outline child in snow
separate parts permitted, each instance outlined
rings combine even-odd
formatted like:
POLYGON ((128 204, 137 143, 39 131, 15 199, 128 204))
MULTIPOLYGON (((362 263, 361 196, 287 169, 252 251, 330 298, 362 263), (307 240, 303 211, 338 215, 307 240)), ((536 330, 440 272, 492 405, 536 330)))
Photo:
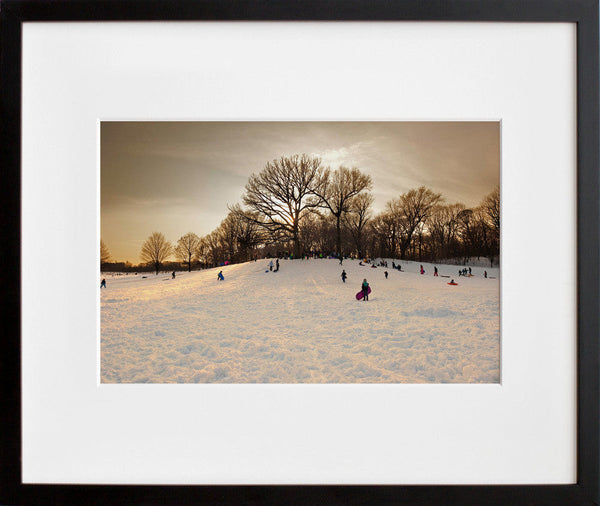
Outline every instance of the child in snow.
POLYGON ((434 267, 434 276, 437 277, 438 275, 438 269, 435 265, 434 267))
POLYGON ((172 274, 172 279, 175 279, 176 275, 175 271, 173 271, 172 274))
POLYGON ((272 271, 273 271, 273 261, 271 260, 269 264, 269 270, 272 271))
POLYGON ((363 294, 363 301, 368 301, 368 295, 369 285, 366 279, 364 279, 362 284, 361 287, 363 294))
POLYGON ((424 269, 422 265, 420 265, 420 273, 422 276, 425 272, 424 269))
POLYGON ((386 279, 388 279, 388 271, 385 271, 384 274, 386 279))
POLYGON ((221 270, 218 274, 218 280, 220 281, 224 280, 224 277, 222 272, 221 270))
POLYGON ((100 288, 106 288, 106 280, 104 279, 102 279, 100 286, 100 288))
POLYGON ((487 275, 487 271, 484 271, 484 278, 485 278, 489 277, 487 275))
POLYGON ((341 274, 341 276, 343 283, 345 283, 347 276, 346 272, 345 271, 344 269, 341 274))

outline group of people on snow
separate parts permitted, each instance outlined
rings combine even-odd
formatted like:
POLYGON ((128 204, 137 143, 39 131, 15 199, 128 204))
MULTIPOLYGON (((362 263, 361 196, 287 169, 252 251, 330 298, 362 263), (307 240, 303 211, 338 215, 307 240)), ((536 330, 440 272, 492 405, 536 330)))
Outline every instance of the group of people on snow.
MULTIPOLYGON (((359 300, 368 300, 368 293, 369 285, 366 279, 364 279, 361 288, 362 296, 359 300)), ((460 276, 473 276, 471 266, 458 271, 460 276)), ((341 277, 344 284, 347 278, 347 274, 345 270, 342 270, 341 277)), ((439 277, 439 271, 437 266, 434 266, 433 277, 439 277)), ((392 261, 392 268, 402 271, 401 266, 392 261)), ((419 271, 421 275, 426 274, 423 265, 419 265, 419 271)), ((359 261, 359 265, 363 266, 367 263, 372 263, 366 259, 364 264, 363 261, 359 261)), ((386 279, 388 279, 389 272, 386 270, 384 273, 386 279)), ((380 262, 380 266, 387 266, 387 262, 380 262)), ((487 270, 484 270, 484 278, 488 278, 487 270)), ((448 284, 456 285, 453 278, 448 284)), ((372 267, 376 267, 373 263, 372 267)), ((442 276, 446 278, 450 276, 442 276)), ((356 298, 359 298, 358 294, 356 298)))
MULTIPOLYGON (((368 301, 369 285, 365 277, 361 286, 362 295, 362 300, 368 301)), ((276 272, 279 270, 279 258, 276 258, 275 263, 271 259, 269 263, 269 271, 276 272)), ((458 270, 459 276, 472 276, 472 271, 471 267, 458 270)), ((341 278, 343 283, 346 283, 347 275, 346 271, 342 269, 341 278)), ((217 276, 217 281, 225 281, 222 269, 217 276)), ((402 271, 401 266, 392 261, 392 268, 402 271)), ((100 284, 100 288, 106 288, 106 279, 103 278, 100 284)), ((426 274, 423 265, 420 265, 419 271, 421 275, 426 274)), ((434 266, 434 273, 433 275, 437 277, 439 275, 437 266, 434 266)), ((387 261, 381 261, 380 266, 387 267, 387 261)), ((175 279, 176 275, 176 271, 172 271, 172 279, 175 279)), ((386 279, 388 279, 389 272, 386 270, 384 273, 386 279)), ((484 277, 487 278, 487 269, 484 272, 484 277)), ((340 266, 342 263, 342 257, 339 256, 340 266)), ((453 278, 449 284, 455 284, 453 278)), ((365 263, 372 263, 368 258, 365 263)), ((361 260, 358 265, 365 265, 361 260)), ((373 263, 372 267, 376 267, 373 263)))

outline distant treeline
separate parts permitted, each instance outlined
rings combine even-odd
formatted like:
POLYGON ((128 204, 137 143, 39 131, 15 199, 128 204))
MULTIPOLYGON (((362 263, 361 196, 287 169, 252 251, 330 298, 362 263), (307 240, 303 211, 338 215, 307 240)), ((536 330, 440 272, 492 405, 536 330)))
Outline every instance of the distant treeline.
POLYGON ((477 207, 468 208, 461 203, 447 203, 442 195, 422 186, 402 194, 386 203, 384 210, 377 214, 373 213, 372 179, 357 168, 340 167, 335 170, 323 167, 319 158, 301 155, 269 161, 262 171, 249 177, 241 203, 230 206, 228 215, 215 230, 203 237, 189 232, 172 245, 160 232, 155 232, 142 244, 140 266, 110 262, 110 255, 105 244, 101 242, 101 264, 103 270, 145 270, 157 272, 161 269, 207 267, 242 262, 265 256, 287 256, 295 259, 315 254, 362 258, 387 257, 432 262, 448 259, 487 258, 491 265, 498 261, 500 236, 500 214, 499 187, 484 196, 477 207), (167 262, 174 255, 180 262, 167 262))

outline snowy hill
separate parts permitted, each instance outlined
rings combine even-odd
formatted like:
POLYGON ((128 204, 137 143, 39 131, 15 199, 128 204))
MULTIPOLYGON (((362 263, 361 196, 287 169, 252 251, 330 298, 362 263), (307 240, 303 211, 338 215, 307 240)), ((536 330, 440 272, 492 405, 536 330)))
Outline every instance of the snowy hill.
POLYGON ((464 266, 437 265, 441 277, 433 277, 433 265, 422 263, 426 274, 419 274, 419 263, 401 261, 402 271, 381 267, 360 266, 358 261, 312 260, 280 260, 280 272, 269 272, 268 259, 177 275, 173 280, 169 274, 122 275, 107 278, 107 288, 101 290, 101 378, 103 383, 216 383, 444 383, 499 382, 499 284, 497 268, 472 267, 473 277, 458 277, 458 270, 464 266), (373 289, 368 301, 357 301, 355 297, 365 277, 373 289), (349 277, 344 285, 340 276, 343 268, 349 277), (222 269, 225 281, 217 281, 217 274, 222 269), (452 277, 459 286, 447 285, 452 277), (485 269, 491 278, 482 277, 485 269))

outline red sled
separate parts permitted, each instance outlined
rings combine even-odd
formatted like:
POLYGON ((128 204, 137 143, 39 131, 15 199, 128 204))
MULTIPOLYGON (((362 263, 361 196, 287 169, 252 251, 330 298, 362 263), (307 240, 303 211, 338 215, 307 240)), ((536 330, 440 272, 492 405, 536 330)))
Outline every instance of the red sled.
POLYGON ((450 282, 446 283, 449 285, 458 286, 458 283, 450 282))
MULTIPOLYGON (((361 289, 356 295, 356 300, 362 300, 364 297, 363 291, 361 289)), ((368 288, 367 295, 371 293, 371 287, 369 286, 368 288)))

